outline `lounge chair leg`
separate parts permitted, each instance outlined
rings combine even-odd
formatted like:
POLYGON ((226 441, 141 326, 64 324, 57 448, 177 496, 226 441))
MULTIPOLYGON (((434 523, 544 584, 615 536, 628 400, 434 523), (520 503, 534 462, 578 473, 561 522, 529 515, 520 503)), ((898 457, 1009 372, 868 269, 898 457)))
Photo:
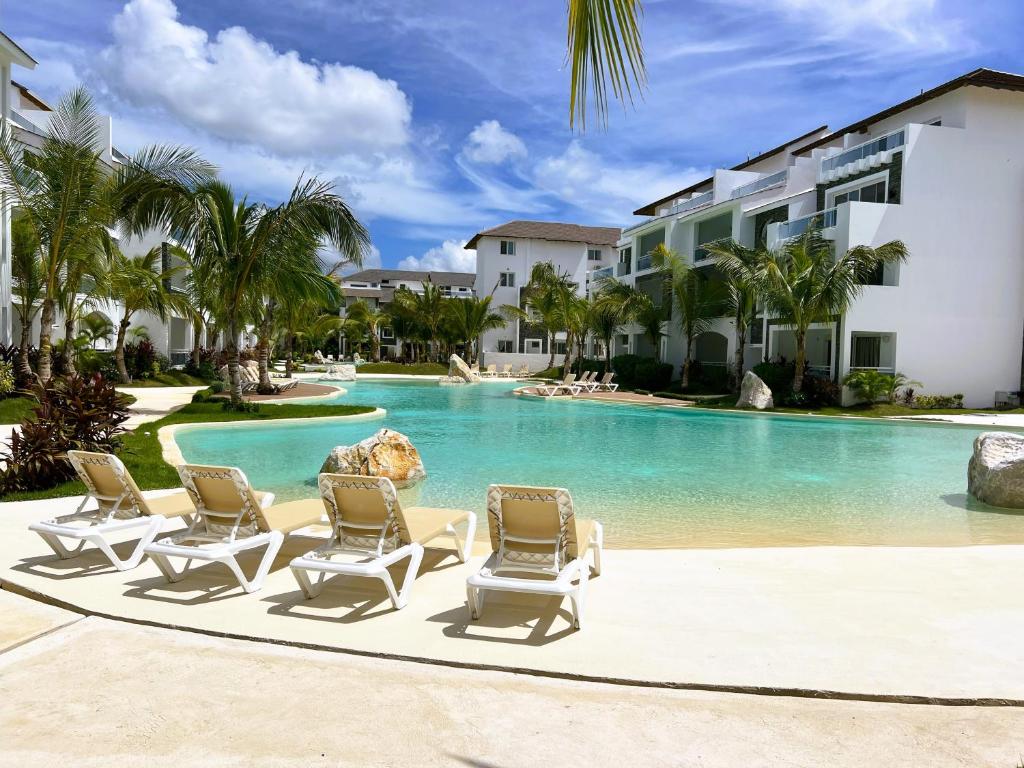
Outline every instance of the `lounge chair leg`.
POLYGON ((478 588, 471 586, 467 586, 467 595, 471 617, 473 620, 477 620, 481 617, 484 600, 484 591, 478 588))
POLYGON ((603 552, 603 526, 595 521, 593 535, 593 543, 592 548, 594 564, 593 565, 593 575, 598 577, 601 573, 601 560, 603 552))
POLYGON ((570 595, 573 613, 573 623, 576 630, 581 629, 582 617, 585 604, 588 576, 588 568, 584 565, 579 572, 579 582, 577 588, 570 595))
POLYGON ((232 572, 245 592, 252 593, 259 590, 284 541, 284 535, 279 531, 272 531, 263 557, 253 578, 249 581, 245 576, 235 556, 230 556, 221 560, 232 572))
POLYGON ((85 545, 85 540, 80 540, 77 546, 73 549, 68 549, 56 535, 40 531, 36 531, 39 535, 47 544, 59 559, 69 559, 77 555, 82 550, 85 545))
POLYGON ((312 599, 318 596, 322 590, 326 575, 324 572, 319 572, 315 582, 310 580, 308 571, 306 569, 293 567, 291 570, 303 593, 306 599, 312 599))
POLYGON ((394 609, 399 610, 407 604, 411 589, 419 570, 424 552, 422 545, 413 543, 410 555, 410 559, 403 582, 401 591, 397 593, 389 572, 385 569, 380 578, 386 584, 394 609))
POLYGON ((116 570, 121 571, 129 570, 138 566, 144 558, 146 554, 144 550, 159 534, 165 521, 163 517, 153 517, 150 521, 129 557, 123 560, 118 557, 110 545, 102 536, 90 537, 91 541, 104 553, 116 570))
POLYGON ((466 529, 464 538, 460 542, 454 526, 451 523, 446 526, 447 531, 452 534, 455 542, 458 557, 461 563, 465 563, 472 550, 477 522, 477 518, 475 513, 470 513, 466 522, 466 529))
POLYGON ((159 553, 150 553, 151 558, 168 582, 173 583, 180 581, 187 573, 191 564, 191 559, 186 560, 184 567, 179 571, 175 569, 167 556, 159 553))

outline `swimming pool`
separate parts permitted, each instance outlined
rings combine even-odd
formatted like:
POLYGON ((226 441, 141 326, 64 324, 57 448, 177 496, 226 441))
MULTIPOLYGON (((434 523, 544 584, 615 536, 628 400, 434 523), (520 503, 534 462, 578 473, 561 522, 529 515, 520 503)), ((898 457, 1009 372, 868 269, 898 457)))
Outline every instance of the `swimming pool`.
POLYGON ((281 500, 316 496, 315 475, 333 446, 357 442, 385 425, 408 435, 421 454, 429 476, 421 485, 401 492, 403 503, 459 507, 482 512, 487 484, 495 482, 564 486, 572 492, 579 514, 603 521, 609 546, 747 546, 841 544, 933 545, 1024 541, 1024 515, 987 507, 966 498, 966 467, 977 428, 902 422, 714 412, 694 409, 648 408, 577 401, 544 401, 512 395, 512 381, 459 387, 397 380, 363 380, 343 384, 348 391, 337 402, 380 406, 389 412, 383 420, 232 427, 184 428, 175 437, 187 461, 241 466, 257 488, 274 491, 281 500))

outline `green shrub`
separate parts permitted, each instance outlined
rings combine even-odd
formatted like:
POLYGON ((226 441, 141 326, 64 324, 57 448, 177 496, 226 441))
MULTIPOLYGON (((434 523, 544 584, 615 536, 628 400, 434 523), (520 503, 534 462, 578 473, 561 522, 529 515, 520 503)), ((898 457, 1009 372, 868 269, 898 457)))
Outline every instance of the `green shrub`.
POLYGON ((890 391, 894 388, 895 377, 880 372, 872 369, 852 371, 843 380, 844 385, 851 388, 861 400, 871 404, 888 398, 890 391))
POLYGON ((222 380, 218 378, 214 378, 210 383, 209 390, 214 394, 218 394, 222 392, 226 389, 226 383, 222 380))
POLYGON ((650 391, 663 390, 667 388, 671 380, 673 372, 673 365, 656 361, 652 358, 643 358, 632 354, 616 356, 612 361, 612 369, 616 375, 616 380, 622 389, 642 389, 650 391))
POLYGON ((914 397, 912 407, 916 409, 962 409, 964 396, 961 392, 953 395, 918 395, 914 397))
POLYGON ((754 366, 752 370, 771 390, 775 396, 780 396, 791 391, 795 370, 795 364, 784 362, 763 362, 754 366))
POLYGON ((128 400, 117 392, 111 384, 99 376, 85 378, 76 376, 68 379, 56 378, 44 385, 36 385, 32 393, 38 402, 31 415, 22 421, 20 430, 12 433, 9 449, 1 455, 7 466, 0 474, 0 492, 5 493, 42 490, 56 486, 73 477, 74 472, 66 457, 67 451, 72 449, 102 452, 114 452, 120 447, 122 434, 126 431, 121 425, 128 417, 128 400))
POLYGON ((9 362, 0 362, 0 398, 7 397, 14 393, 16 389, 15 377, 13 367, 9 362))
POLYGON ((259 404, 255 402, 242 400, 236 402, 229 399, 223 401, 221 407, 224 412, 251 413, 259 413, 259 404))

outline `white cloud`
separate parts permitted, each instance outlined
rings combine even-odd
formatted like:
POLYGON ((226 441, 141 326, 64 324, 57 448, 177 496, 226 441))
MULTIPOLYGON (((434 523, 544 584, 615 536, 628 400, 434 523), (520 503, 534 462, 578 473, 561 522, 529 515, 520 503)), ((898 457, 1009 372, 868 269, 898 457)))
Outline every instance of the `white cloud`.
POLYGON ((441 245, 430 249, 421 256, 417 257, 411 256, 404 258, 398 265, 398 269, 436 271, 465 272, 476 272, 476 252, 463 248, 464 240, 445 240, 441 245))
POLYGON ((463 150, 463 154, 470 160, 477 163, 492 164, 500 164, 512 158, 524 158, 527 154, 526 146, 520 138, 513 133, 504 129, 497 120, 486 120, 477 125, 470 133, 463 150))
POLYGON ((307 63, 295 51, 280 52, 239 26, 221 30, 212 39, 204 30, 180 23, 173 0, 131 0, 113 20, 114 43, 101 53, 100 68, 115 94, 140 107, 161 107, 183 121, 229 141, 250 142, 282 155, 317 154, 389 149, 403 146, 408 140, 412 106, 397 84, 365 69, 333 63, 307 63))

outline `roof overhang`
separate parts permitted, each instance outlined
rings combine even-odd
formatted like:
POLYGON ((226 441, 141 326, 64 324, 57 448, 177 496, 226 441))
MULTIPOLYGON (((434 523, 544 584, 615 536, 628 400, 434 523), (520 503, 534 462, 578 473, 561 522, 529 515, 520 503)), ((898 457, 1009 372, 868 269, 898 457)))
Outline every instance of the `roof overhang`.
POLYGON ((23 49, 4 33, 0 31, 0 59, 9 61, 9 62, 30 70, 37 66, 37 62, 23 49))

